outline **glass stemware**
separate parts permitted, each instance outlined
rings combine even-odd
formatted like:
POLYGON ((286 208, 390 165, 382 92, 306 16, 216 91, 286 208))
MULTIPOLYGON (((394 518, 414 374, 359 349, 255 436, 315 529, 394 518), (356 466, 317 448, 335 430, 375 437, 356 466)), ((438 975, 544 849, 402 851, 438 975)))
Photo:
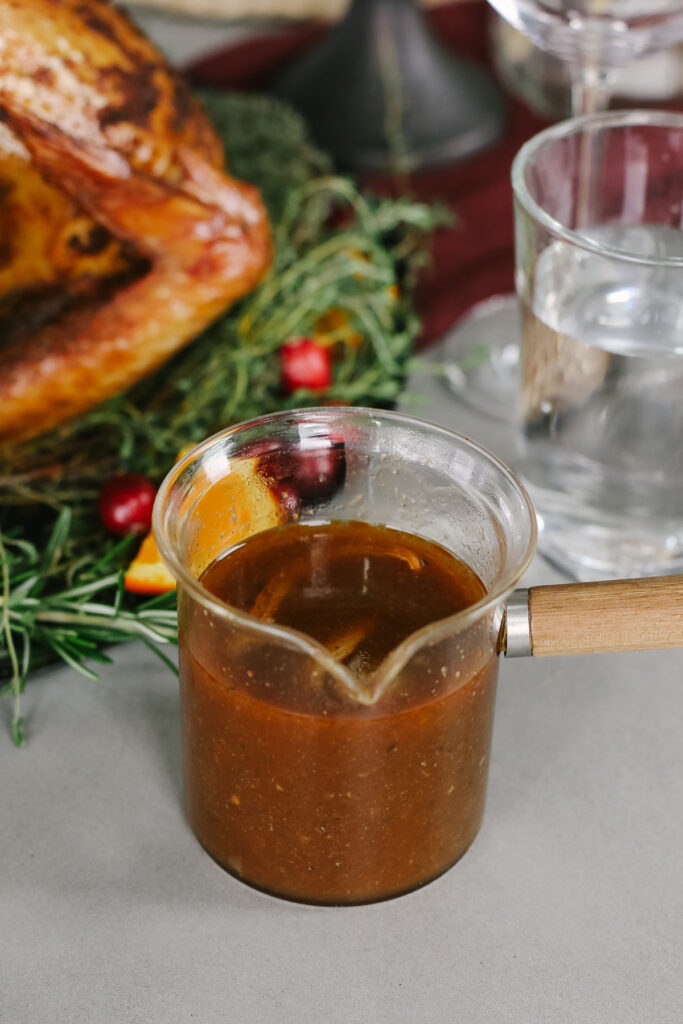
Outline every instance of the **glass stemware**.
POLYGON ((511 24, 528 37, 537 46, 567 63, 572 79, 572 115, 590 113, 607 106, 613 77, 616 70, 649 53, 668 48, 683 38, 683 3, 679 0, 489 0, 490 4, 511 24))
MULTIPOLYGON (((606 109, 609 103, 614 77, 617 70, 650 53, 668 48, 683 40, 683 0, 488 0, 499 14, 540 48, 566 63, 571 77, 571 108, 574 116, 606 109)), ((466 402, 507 423, 515 420, 521 325, 517 297, 511 294, 496 296, 476 305, 443 339, 442 352, 448 382, 453 391, 466 402)))

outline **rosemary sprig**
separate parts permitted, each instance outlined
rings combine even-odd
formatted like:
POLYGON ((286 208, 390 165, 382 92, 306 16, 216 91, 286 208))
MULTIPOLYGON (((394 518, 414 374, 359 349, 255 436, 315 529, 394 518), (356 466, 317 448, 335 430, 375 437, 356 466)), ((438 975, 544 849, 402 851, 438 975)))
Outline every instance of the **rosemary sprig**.
POLYGON ((21 710, 21 697, 30 669, 51 653, 93 681, 99 678, 88 662, 112 663, 105 651, 106 646, 138 637, 172 669, 173 664, 160 649, 160 645, 177 642, 177 625, 174 593, 126 607, 122 571, 106 571, 130 544, 127 540, 115 545, 101 558, 74 566, 65 561, 71 523, 71 511, 65 507, 58 516, 42 552, 28 540, 0 534, 0 571, 2 579, 0 606, 4 647, 0 646, 0 667, 5 660, 9 667, 9 680, 0 687, 0 694, 11 694, 13 701, 11 735, 16 746, 25 743, 25 733, 21 710))

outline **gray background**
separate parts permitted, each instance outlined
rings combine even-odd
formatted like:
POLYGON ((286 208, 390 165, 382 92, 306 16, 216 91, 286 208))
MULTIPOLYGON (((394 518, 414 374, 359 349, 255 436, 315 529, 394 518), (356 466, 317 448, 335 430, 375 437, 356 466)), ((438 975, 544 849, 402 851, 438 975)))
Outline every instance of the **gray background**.
MULTIPOLYGON (((63 668, 31 679, 24 700, 30 744, 18 752, 0 730, 0 1023, 7 1024, 175 1024, 181 1022, 244 1024, 546 1024, 677 1024, 683 1017, 683 754, 683 654, 674 652, 513 661, 502 664, 486 820, 475 845, 455 868, 427 888, 394 901, 363 908, 323 909, 286 903, 250 890, 224 873, 201 851, 184 819, 180 787, 178 703, 174 677, 139 645, 118 649, 115 664, 96 685, 63 668)), ((441 383, 427 377, 413 380, 404 408, 467 432, 513 462, 512 436, 452 401, 441 383)), ((182 30, 151 22, 168 50, 180 60, 185 54, 182 30)), ((538 560, 528 583, 560 578, 538 560)))

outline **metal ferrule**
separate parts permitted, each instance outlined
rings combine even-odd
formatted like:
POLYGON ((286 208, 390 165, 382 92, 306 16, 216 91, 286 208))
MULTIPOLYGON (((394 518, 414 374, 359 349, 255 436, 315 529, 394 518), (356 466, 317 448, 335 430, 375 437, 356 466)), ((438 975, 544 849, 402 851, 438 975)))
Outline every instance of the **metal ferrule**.
POLYGON ((531 637, 529 619, 529 588, 520 588, 513 591, 508 600, 506 606, 505 644, 504 653, 506 657, 520 657, 532 655, 531 637))

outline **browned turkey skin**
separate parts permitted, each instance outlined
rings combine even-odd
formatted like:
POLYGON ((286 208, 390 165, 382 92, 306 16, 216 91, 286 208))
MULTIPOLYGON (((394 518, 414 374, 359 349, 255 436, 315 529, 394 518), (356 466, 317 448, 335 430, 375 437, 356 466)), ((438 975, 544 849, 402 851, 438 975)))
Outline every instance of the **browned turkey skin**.
POLYGON ((255 189, 229 177, 222 169, 222 148, 203 112, 180 79, 122 13, 101 0, 5 0, 0 6, 0 167, 0 313, 6 320, 41 294, 50 298, 46 308, 61 315, 0 345, 0 440, 22 439, 42 432, 128 387, 160 365, 259 281, 271 261, 268 219, 255 189))

